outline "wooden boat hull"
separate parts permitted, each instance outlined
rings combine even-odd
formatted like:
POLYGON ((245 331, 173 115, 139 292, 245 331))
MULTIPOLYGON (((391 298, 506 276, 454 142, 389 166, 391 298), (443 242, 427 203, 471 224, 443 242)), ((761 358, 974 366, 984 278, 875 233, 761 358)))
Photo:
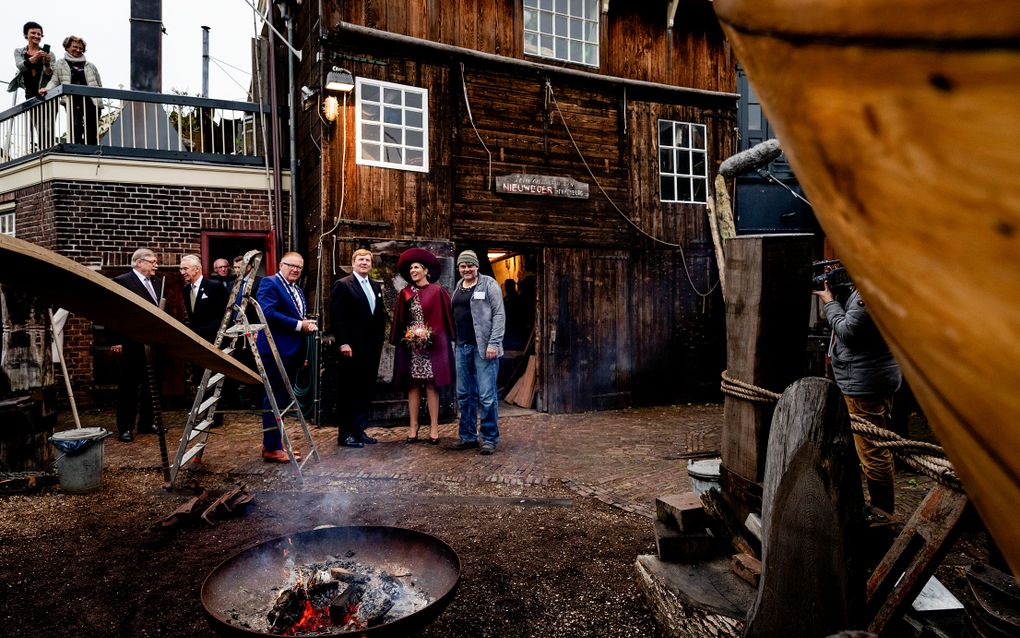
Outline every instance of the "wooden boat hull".
POLYGON ((261 378, 253 371, 217 349, 176 319, 122 286, 67 258, 34 244, 0 234, 0 282, 32 294, 41 300, 85 317, 139 342, 164 348, 175 356, 248 384, 261 384, 261 378))
POLYGON ((716 0, 716 12, 768 115, 829 239, 850 270, 968 492, 1015 573, 1020 573, 1020 519, 1014 510, 1020 501, 1020 252, 1020 89, 1020 4, 1013 0, 974 2, 942 0, 788 0, 716 0))

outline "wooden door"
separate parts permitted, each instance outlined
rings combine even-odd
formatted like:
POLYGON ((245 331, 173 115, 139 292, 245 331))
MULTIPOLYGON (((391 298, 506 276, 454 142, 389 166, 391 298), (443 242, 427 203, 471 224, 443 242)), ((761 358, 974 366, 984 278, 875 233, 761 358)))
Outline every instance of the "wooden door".
POLYGON ((632 361, 630 307, 629 255, 623 251, 548 248, 543 250, 541 300, 543 325, 541 331, 542 370, 541 374, 545 409, 551 413, 567 413, 606 409, 629 404, 632 361))

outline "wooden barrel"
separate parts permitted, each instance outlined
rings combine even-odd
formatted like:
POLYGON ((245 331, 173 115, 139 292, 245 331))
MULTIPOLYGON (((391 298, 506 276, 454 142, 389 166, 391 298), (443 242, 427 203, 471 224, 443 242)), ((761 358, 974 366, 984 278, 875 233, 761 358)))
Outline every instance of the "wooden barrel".
POLYGON ((716 0, 715 10, 832 244, 848 268, 976 506, 1015 572, 1020 573, 1020 520, 1015 511, 1020 494, 1020 324, 1020 153, 1016 152, 1020 134, 1020 1, 900 0, 716 0))

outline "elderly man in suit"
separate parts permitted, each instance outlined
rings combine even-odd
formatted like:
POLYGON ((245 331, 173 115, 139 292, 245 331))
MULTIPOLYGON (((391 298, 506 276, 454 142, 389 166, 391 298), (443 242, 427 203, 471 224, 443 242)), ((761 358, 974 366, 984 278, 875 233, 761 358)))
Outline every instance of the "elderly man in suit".
MULTIPOLYGON (((223 284, 202 276, 201 260, 195 255, 186 255, 181 258, 179 270, 184 281, 183 296, 189 327, 209 343, 214 342, 225 311, 229 294, 223 284)), ((195 384, 200 384, 204 370, 198 366, 192 366, 192 377, 195 384)), ((215 412, 212 427, 219 427, 223 421, 223 412, 215 412)))
MULTIPOLYGON (((278 272, 273 277, 266 277, 261 280, 256 300, 262 309, 283 365, 284 371, 277 370, 268 341, 264 333, 259 334, 257 343, 259 353, 269 377, 276 403, 281 411, 291 402, 280 373, 286 374, 289 381, 293 383, 304 357, 305 349, 305 336, 318 330, 316 320, 307 318, 307 304, 304 293, 297 284, 304 267, 303 257, 295 252, 287 252, 281 259, 278 272)), ((271 409, 270 398, 267 394, 263 402, 263 446, 262 457, 267 462, 287 463, 290 459, 283 449, 282 438, 271 409)))
MULTIPOLYGON (((138 433, 155 433, 147 362, 144 345, 122 337, 121 343, 112 347, 113 352, 122 354, 117 396, 117 423, 120 442, 132 442, 136 419, 138 433)), ((158 260, 152 249, 140 248, 134 252, 131 259, 133 266, 132 271, 116 276, 114 281, 134 292, 141 297, 157 306, 161 306, 164 290, 164 279, 154 277, 158 267, 158 260)))
POLYGON ((330 301, 332 330, 341 355, 339 367, 340 371, 338 445, 357 448, 376 443, 376 439, 365 433, 377 376, 387 317, 382 298, 380 284, 368 278, 373 262, 372 252, 359 248, 352 255, 352 274, 339 279, 332 287, 330 301))

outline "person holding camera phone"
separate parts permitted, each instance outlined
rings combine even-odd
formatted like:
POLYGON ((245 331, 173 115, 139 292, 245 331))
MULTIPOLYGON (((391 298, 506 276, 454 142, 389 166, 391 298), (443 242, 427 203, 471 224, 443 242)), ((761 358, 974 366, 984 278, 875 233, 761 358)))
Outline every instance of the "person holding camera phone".
MULTIPOLYGON (((902 382, 900 369, 869 313, 860 293, 852 283, 847 284, 849 295, 844 304, 837 300, 830 287, 828 278, 823 278, 822 289, 812 291, 824 304, 824 310, 833 335, 829 350, 831 366, 836 383, 844 395, 850 414, 859 416, 880 428, 891 430, 893 396, 902 382)), ((891 515, 894 511, 894 466, 892 454, 888 448, 878 447, 867 438, 854 434, 855 446, 868 487, 871 506, 891 515)))
POLYGON ((36 22, 30 21, 24 24, 23 33, 27 43, 25 47, 15 48, 14 53, 15 64, 18 72, 9 88, 10 93, 21 87, 25 92, 26 100, 39 97, 39 89, 44 87, 52 72, 50 66, 52 57, 49 51, 49 45, 40 45, 43 35, 43 27, 36 22))

